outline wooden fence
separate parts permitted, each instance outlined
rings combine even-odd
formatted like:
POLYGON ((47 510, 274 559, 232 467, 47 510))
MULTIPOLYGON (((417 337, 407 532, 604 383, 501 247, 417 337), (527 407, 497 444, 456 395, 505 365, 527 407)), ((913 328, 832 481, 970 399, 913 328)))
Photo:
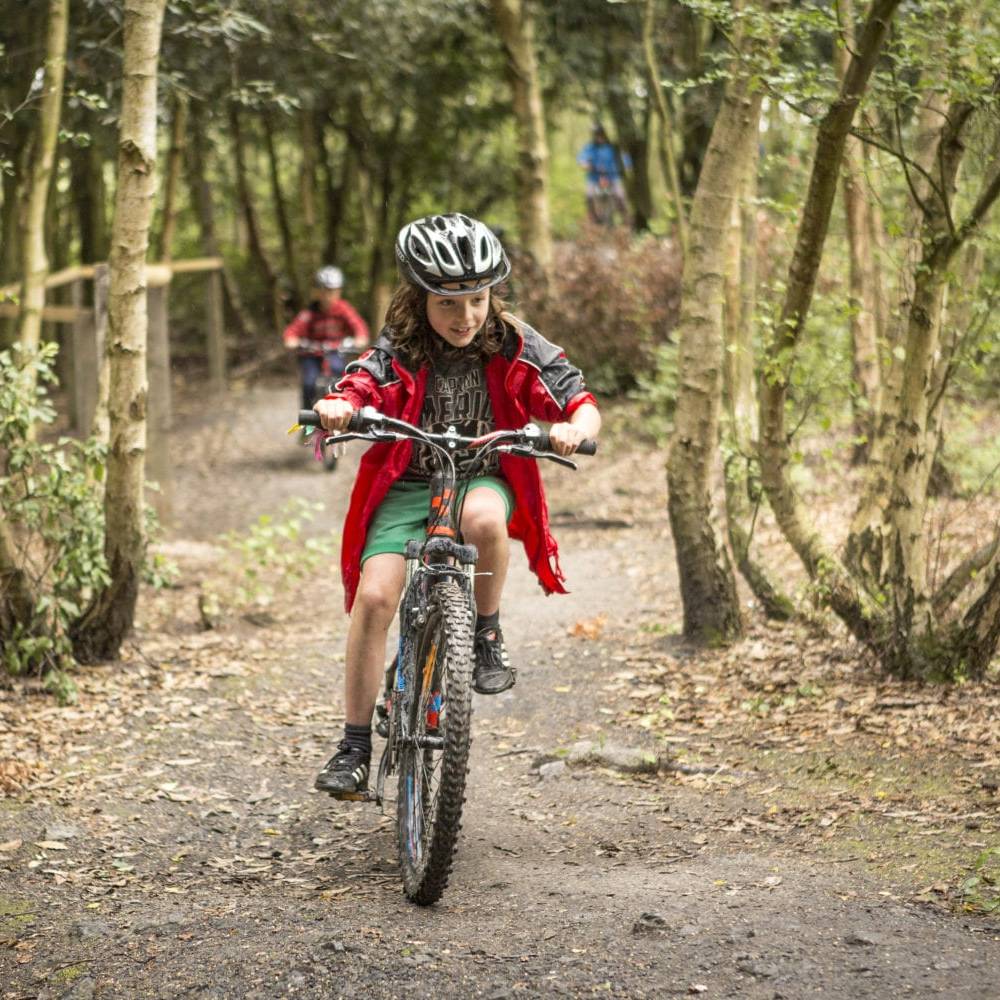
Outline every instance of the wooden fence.
MULTIPOLYGON (((220 391, 225 388, 227 373, 223 305, 222 258, 210 257, 147 264, 146 272, 148 325, 147 360, 150 387, 149 418, 151 436, 168 429, 171 421, 168 289, 174 275, 207 271, 206 320, 206 349, 210 380, 213 388, 220 391)), ((71 305, 45 305, 42 314, 43 321, 70 325, 72 329, 67 342, 70 356, 65 370, 70 374, 72 424, 78 430, 86 434, 91 427, 98 399, 98 382, 105 349, 108 291, 108 264, 73 266, 52 274, 46 279, 46 291, 70 285, 71 305), (86 306, 86 281, 93 281, 93 307, 86 306)), ((1 301, 18 293, 18 285, 0 288, 0 317, 17 317, 18 305, 1 301)))

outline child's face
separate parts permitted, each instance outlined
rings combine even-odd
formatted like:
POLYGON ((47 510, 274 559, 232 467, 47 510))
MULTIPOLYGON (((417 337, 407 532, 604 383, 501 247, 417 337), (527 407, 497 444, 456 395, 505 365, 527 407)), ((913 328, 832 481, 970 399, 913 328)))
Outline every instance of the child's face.
POLYGON ((428 293, 426 306, 429 323, 436 333, 452 346, 461 348, 469 345, 486 321, 489 312, 490 294, 489 288, 463 295, 443 296, 428 293))

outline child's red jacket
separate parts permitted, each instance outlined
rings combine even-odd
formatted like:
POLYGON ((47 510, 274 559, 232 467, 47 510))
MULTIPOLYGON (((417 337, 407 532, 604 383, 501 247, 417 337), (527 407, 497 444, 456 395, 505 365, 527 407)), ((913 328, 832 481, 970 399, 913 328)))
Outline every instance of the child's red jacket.
MULTIPOLYGON (((485 364, 485 375, 497 429, 518 429, 533 418, 554 422, 568 419, 581 404, 597 402, 586 388, 581 372, 570 364, 562 350, 520 321, 508 316, 502 349, 485 364)), ((413 373, 403 366, 384 331, 372 349, 348 366, 346 374, 326 398, 346 398, 356 409, 369 404, 385 415, 419 425, 429 369, 425 366, 413 373)), ((351 611, 360 577, 360 560, 371 519, 390 488, 408 466, 413 445, 411 441, 373 444, 362 458, 345 521, 342 544, 341 563, 346 609, 351 611)), ((508 527, 510 536, 522 541, 531 567, 546 593, 565 593, 556 544, 549 530, 548 515, 541 477, 535 460, 500 454, 500 470, 515 495, 515 510, 508 527)))

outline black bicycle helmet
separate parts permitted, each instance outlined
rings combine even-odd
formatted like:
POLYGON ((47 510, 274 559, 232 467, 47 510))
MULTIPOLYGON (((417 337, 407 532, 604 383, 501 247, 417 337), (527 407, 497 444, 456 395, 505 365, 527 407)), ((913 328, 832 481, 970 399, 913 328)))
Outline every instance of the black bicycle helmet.
POLYGON ((399 270, 403 278, 435 294, 444 296, 464 294, 493 286, 506 279, 511 271, 510 263, 498 238, 486 224, 460 213, 430 215, 410 223, 400 231, 396 244, 396 254, 399 270))

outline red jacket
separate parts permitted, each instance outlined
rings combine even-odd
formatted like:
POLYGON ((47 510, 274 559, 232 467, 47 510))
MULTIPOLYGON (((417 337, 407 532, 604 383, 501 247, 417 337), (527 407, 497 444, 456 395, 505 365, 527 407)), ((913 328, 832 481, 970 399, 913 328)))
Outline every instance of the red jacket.
MULTIPOLYGON (((533 418, 554 422, 568 419, 581 404, 597 402, 586 389, 581 372, 570 364, 560 348, 549 343, 530 327, 510 316, 502 348, 484 367, 497 429, 518 429, 533 418)), ((384 331, 373 348, 347 367, 347 372, 327 398, 346 398, 356 409, 369 404, 384 414, 419 425, 428 375, 426 365, 413 373, 403 366, 384 331)), ((371 519, 390 488, 409 465, 412 441, 373 444, 362 458, 344 525, 341 560, 346 610, 351 611, 360 577, 360 561, 371 519)), ((531 567, 546 593, 565 593, 556 544, 549 530, 547 507, 537 461, 503 454, 499 456, 501 472, 514 493, 515 510, 508 527, 509 535, 522 541, 531 567)))
POLYGON ((338 348, 345 337, 353 337, 360 346, 368 343, 368 328, 363 319, 345 299, 333 299, 325 312, 320 308, 318 302, 299 312, 283 332, 283 339, 286 346, 299 348, 301 353, 323 357, 324 351, 338 348))

